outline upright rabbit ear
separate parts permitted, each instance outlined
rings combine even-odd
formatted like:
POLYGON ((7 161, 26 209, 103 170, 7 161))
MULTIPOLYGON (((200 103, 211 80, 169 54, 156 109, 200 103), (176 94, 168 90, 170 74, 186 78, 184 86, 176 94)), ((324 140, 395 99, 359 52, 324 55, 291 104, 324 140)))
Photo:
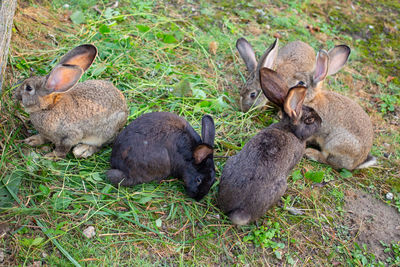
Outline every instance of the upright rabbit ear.
POLYGON ((288 87, 287 85, 278 73, 268 68, 262 68, 260 71, 260 81, 261 87, 265 96, 272 102, 281 107, 282 107, 288 92, 288 87))
POLYGON ((83 73, 83 69, 77 66, 65 65, 57 65, 51 72, 48 77, 46 81, 45 88, 50 92, 64 92, 73 87, 79 80, 83 73))
POLYGON ((302 106, 306 95, 307 89, 306 87, 298 86, 295 87, 290 89, 290 90, 286 98, 284 105, 284 110, 287 115, 293 120, 294 124, 297 124, 301 117, 302 113, 302 106))
POLYGON ((313 81, 315 85, 322 81, 326 78, 328 72, 328 68, 329 58, 328 53, 324 50, 320 50, 318 53, 316 61, 316 64, 313 76, 313 81))
POLYGON ((236 43, 236 47, 239 52, 240 55, 246 64, 247 70, 250 73, 256 70, 257 63, 255 56, 255 53, 252 47, 245 38, 239 38, 236 43))
POLYGON ((259 70, 262 68, 267 68, 272 69, 275 61, 278 54, 279 39, 275 39, 275 40, 273 43, 266 51, 260 59, 258 67, 258 71, 259 70))
POLYGON ((208 145, 208 146, 212 147, 214 146, 215 132, 215 127, 214 122, 211 116, 207 115, 204 115, 202 119, 202 139, 203 143, 208 145))
POLYGON ((78 46, 70 51, 65 55, 61 58, 59 65, 71 65, 78 66, 84 70, 82 71, 85 71, 90 67, 97 55, 97 48, 93 45, 89 44, 86 44, 78 46))
POLYGON ((337 45, 328 52, 329 59, 329 63, 327 76, 332 75, 336 73, 344 66, 347 61, 351 51, 350 47, 346 45, 337 45))

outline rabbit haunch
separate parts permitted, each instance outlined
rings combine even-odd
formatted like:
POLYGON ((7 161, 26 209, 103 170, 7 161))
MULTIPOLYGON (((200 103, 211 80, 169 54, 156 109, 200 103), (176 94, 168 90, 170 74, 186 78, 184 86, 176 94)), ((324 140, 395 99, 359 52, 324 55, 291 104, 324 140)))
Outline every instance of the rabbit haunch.
POLYGON ((49 141, 55 144, 55 150, 45 156, 52 157, 64 157, 73 146, 73 152, 76 157, 87 157, 93 154, 105 143, 110 142, 124 125, 128 114, 125 99, 121 92, 108 81, 94 80, 77 83, 84 72, 93 62, 97 54, 97 49, 92 45, 82 45, 75 48, 66 54, 47 76, 28 78, 20 85, 15 94, 16 98, 20 100, 25 109, 29 113, 32 123, 39 134, 25 139, 26 144, 37 146, 49 141))
POLYGON ((279 200, 286 190, 287 186, 287 177, 293 168, 301 158, 305 150, 305 141, 316 132, 321 124, 321 119, 313 109, 303 105, 307 89, 301 86, 290 89, 280 80, 278 75, 270 74, 271 70, 264 68, 260 71, 260 80, 262 89, 268 100, 279 106, 283 112, 283 117, 280 122, 271 125, 250 139, 239 153, 227 160, 221 177, 218 195, 218 205, 230 218, 234 224, 243 225, 255 220, 262 216, 269 208, 279 200))
POLYGON ((170 176, 182 179, 184 181, 186 190, 189 196, 199 200, 207 194, 215 179, 215 171, 213 157, 213 150, 215 131, 214 122, 210 116, 203 116, 202 123, 202 136, 201 138, 185 119, 172 113, 164 112, 155 112, 142 115, 133 121, 119 134, 114 143, 111 158, 111 165, 112 169, 107 172, 107 176, 111 183, 126 186, 130 186, 155 180, 159 181, 170 176))

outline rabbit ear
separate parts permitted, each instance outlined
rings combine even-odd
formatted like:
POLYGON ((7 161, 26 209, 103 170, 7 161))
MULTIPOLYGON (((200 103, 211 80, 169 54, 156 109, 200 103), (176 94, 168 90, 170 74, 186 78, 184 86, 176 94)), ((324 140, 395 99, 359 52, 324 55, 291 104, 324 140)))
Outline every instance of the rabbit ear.
POLYGON ((202 139, 203 143, 209 145, 207 146, 213 147, 214 145, 215 131, 215 127, 214 122, 211 116, 207 115, 204 115, 202 119, 202 139))
POLYGON ((327 76, 332 75, 336 73, 344 66, 347 61, 351 51, 350 47, 346 45, 337 45, 328 52, 329 59, 329 63, 327 76))
POLYGON ((240 55, 246 64, 247 70, 250 73, 256 70, 257 63, 255 56, 255 53, 252 47, 245 38, 239 38, 236 43, 236 47, 239 52, 240 55))
POLYGON ((274 43, 268 48, 261 58, 258 66, 258 70, 260 70, 262 68, 268 68, 272 69, 275 61, 278 54, 278 51, 279 39, 275 39, 274 43))
POLYGON ((209 146, 206 144, 199 144, 195 149, 193 153, 193 157, 195 160, 195 164, 199 164, 205 159, 209 156, 213 154, 213 148, 209 146))
POLYGON ((268 68, 262 68, 260 71, 260 81, 261 87, 265 96, 272 102, 281 107, 282 107, 288 92, 288 87, 281 77, 278 73, 268 68))
POLYGON ((294 124, 297 124, 302 114, 302 106, 306 95, 307 89, 306 87, 299 86, 291 88, 288 94, 284 103, 284 110, 287 115, 294 121, 294 124))
POLYGON ((85 71, 90 67, 97 55, 97 48, 93 45, 89 44, 86 44, 78 46, 70 51, 60 59, 59 65, 71 65, 78 66, 84 70, 82 71, 85 71))
POLYGON ((57 65, 51 72, 46 80, 45 87, 48 91, 53 92, 64 92, 73 87, 78 81, 82 75, 83 71, 80 67, 76 66, 64 65, 57 65))
POLYGON ((328 53, 324 50, 320 50, 318 53, 316 61, 316 64, 313 76, 313 80, 314 84, 317 84, 325 79, 327 75, 328 71, 328 66, 329 58, 328 53))

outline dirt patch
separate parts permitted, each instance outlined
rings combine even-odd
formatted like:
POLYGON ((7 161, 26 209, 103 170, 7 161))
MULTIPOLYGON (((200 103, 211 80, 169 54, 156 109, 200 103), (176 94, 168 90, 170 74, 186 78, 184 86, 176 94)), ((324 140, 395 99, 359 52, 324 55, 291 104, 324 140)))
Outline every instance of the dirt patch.
POLYGON ((345 218, 345 223, 349 228, 351 235, 355 237, 355 241, 359 244, 366 244, 369 251, 373 253, 379 260, 384 261, 388 254, 384 253, 384 248, 379 241, 382 241, 388 244, 399 241, 400 239, 400 213, 392 207, 389 206, 381 201, 376 199, 370 195, 358 190, 354 191, 350 190, 346 192, 345 209, 347 212, 345 218))

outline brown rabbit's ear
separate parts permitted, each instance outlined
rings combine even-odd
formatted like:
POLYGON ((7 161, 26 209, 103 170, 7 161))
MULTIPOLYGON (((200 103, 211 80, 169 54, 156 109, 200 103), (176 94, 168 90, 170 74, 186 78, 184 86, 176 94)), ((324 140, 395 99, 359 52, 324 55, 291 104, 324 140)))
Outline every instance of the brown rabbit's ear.
POLYGON ((336 73, 344 66, 347 61, 351 51, 350 47, 346 45, 337 45, 328 52, 329 59, 329 63, 327 76, 332 75, 336 73))
POLYGON ((297 123, 301 117, 302 113, 302 106, 306 95, 307 89, 306 87, 298 86, 291 88, 286 98, 284 105, 284 110, 287 115, 294 121, 294 124, 298 124, 297 123))
POLYGON ((288 87, 287 85, 278 73, 268 68, 262 68, 260 71, 260 81, 261 87, 265 96, 272 102, 281 107, 282 107, 288 92, 288 87))
POLYGON ((328 53, 324 50, 320 50, 318 53, 317 57, 316 64, 313 76, 313 81, 315 85, 322 81, 326 78, 328 72, 328 68, 329 58, 328 53))
POLYGON ((65 55, 61 58, 59 65, 72 65, 79 66, 84 71, 85 71, 90 67, 97 55, 97 48, 93 45, 89 44, 86 44, 78 46, 70 51, 65 55))
POLYGON ((258 70, 260 70, 262 68, 268 68, 272 69, 275 61, 278 54, 278 51, 279 39, 275 39, 275 40, 271 46, 269 47, 261 58, 258 66, 258 70))
POLYGON ((247 70, 250 73, 254 71, 255 71, 257 64, 255 53, 252 47, 245 38, 239 38, 236 43, 236 47, 239 52, 240 55, 246 64, 247 70))
POLYGON ((210 146, 206 144, 199 144, 195 149, 193 153, 193 157, 195 160, 195 164, 199 164, 205 159, 209 156, 213 154, 213 148, 210 146))
POLYGON ((57 65, 51 72, 48 77, 46 81, 45 87, 48 91, 53 92, 64 92, 73 87, 79 80, 83 73, 83 71, 80 67, 76 66, 66 65, 57 65))

